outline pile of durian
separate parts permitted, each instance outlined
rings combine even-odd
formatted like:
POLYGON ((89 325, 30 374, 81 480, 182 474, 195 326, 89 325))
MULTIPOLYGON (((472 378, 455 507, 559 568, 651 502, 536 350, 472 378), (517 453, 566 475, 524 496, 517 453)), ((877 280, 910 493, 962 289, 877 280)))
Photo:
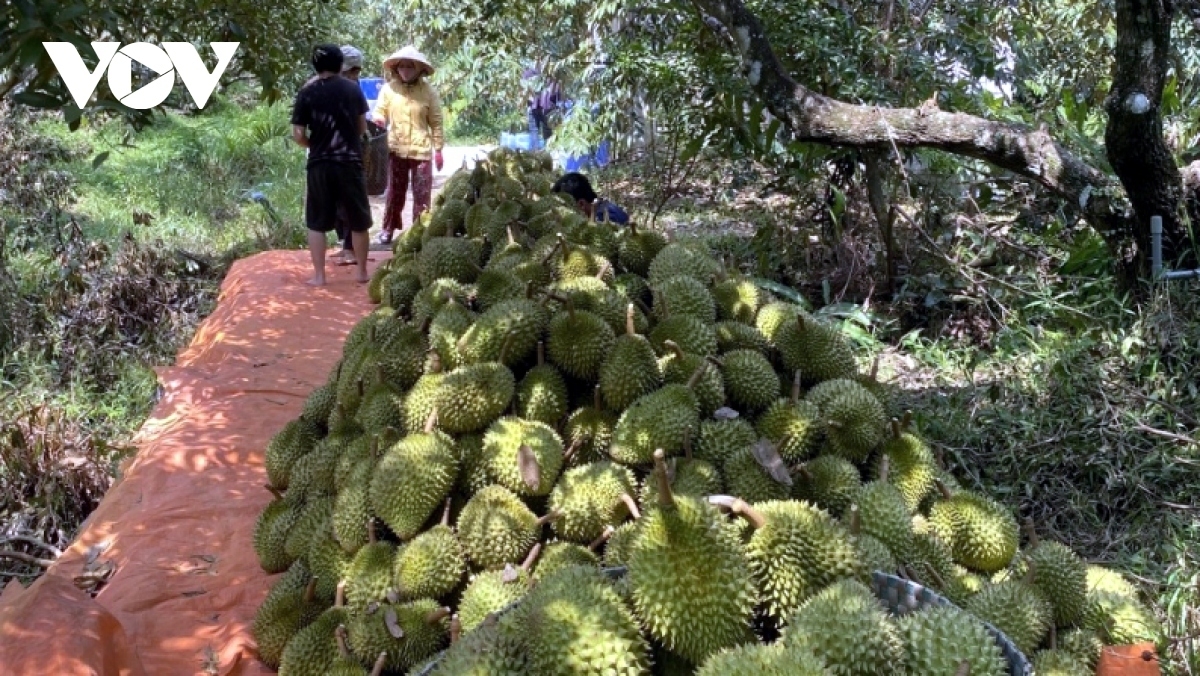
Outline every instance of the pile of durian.
POLYGON ((452 175, 431 212, 400 236, 368 290, 381 307, 354 326, 332 375, 265 450, 270 489, 276 496, 257 522, 253 543, 265 571, 280 574, 253 623, 261 659, 286 675, 413 673, 445 675, 820 674, 1001 675, 1010 669, 989 626, 1000 631, 1046 675, 1090 674, 1104 646, 1155 638, 1157 621, 1125 579, 1026 529, 1025 549, 1012 511, 984 495, 961 488, 891 402, 890 390, 863 372, 838 328, 725 268, 700 242, 667 240, 653 231, 590 221, 551 190, 549 156, 498 150, 472 170, 452 175), (871 592, 872 571, 899 575, 928 586, 954 602, 896 616, 871 592))

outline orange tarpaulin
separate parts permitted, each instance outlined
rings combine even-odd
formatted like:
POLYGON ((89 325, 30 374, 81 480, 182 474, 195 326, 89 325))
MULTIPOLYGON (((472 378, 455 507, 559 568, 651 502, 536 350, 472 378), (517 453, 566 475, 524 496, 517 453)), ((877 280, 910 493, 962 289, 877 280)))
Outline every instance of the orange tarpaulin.
MULTIPOLYGON (((353 282, 353 267, 327 266, 331 284, 318 290, 302 283, 312 274, 306 250, 263 253, 235 263, 223 284, 217 308, 202 324, 190 346, 179 355, 175 366, 159 370, 164 394, 136 439, 138 453, 86 523, 72 547, 28 590, 12 581, 0 596, 0 674, 163 676, 212 674, 250 676, 272 672, 256 660, 251 627, 256 610, 275 578, 262 572, 252 546, 253 525, 272 495, 265 489, 264 449, 274 433, 299 414, 306 396, 329 377, 350 327, 371 310, 364 287, 353 282), (103 568, 110 561, 114 571, 94 598, 75 585, 77 575, 103 568)), ((388 254, 372 252, 372 269, 388 254)))

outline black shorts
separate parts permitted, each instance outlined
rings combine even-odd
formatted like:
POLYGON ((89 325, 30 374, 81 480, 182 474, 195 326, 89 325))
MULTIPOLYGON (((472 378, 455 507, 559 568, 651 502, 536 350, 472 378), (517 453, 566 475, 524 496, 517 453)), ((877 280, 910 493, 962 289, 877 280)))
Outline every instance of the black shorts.
POLYGON ((305 209, 307 229, 318 232, 329 232, 337 229, 339 216, 352 232, 364 232, 370 230, 372 219, 363 170, 361 166, 337 162, 319 162, 309 166, 307 170, 307 195, 305 209))

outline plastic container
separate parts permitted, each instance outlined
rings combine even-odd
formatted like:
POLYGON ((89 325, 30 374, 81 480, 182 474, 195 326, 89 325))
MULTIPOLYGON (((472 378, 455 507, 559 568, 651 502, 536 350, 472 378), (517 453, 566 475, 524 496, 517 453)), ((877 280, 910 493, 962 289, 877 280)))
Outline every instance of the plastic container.
POLYGON ((368 78, 360 78, 358 82, 361 90, 368 101, 373 101, 377 99, 384 82, 384 79, 380 77, 372 77, 368 78))

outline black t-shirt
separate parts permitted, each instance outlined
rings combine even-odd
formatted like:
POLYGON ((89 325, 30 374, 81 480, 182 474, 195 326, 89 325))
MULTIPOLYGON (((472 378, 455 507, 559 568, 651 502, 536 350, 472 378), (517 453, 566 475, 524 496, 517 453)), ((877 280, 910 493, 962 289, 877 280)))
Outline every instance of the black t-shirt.
POLYGON ((362 144, 357 125, 358 116, 368 113, 368 105, 365 97, 358 85, 348 79, 338 76, 323 78, 313 78, 300 89, 294 103, 291 121, 292 125, 303 125, 309 129, 309 146, 308 164, 325 161, 361 164, 363 153, 362 144))

